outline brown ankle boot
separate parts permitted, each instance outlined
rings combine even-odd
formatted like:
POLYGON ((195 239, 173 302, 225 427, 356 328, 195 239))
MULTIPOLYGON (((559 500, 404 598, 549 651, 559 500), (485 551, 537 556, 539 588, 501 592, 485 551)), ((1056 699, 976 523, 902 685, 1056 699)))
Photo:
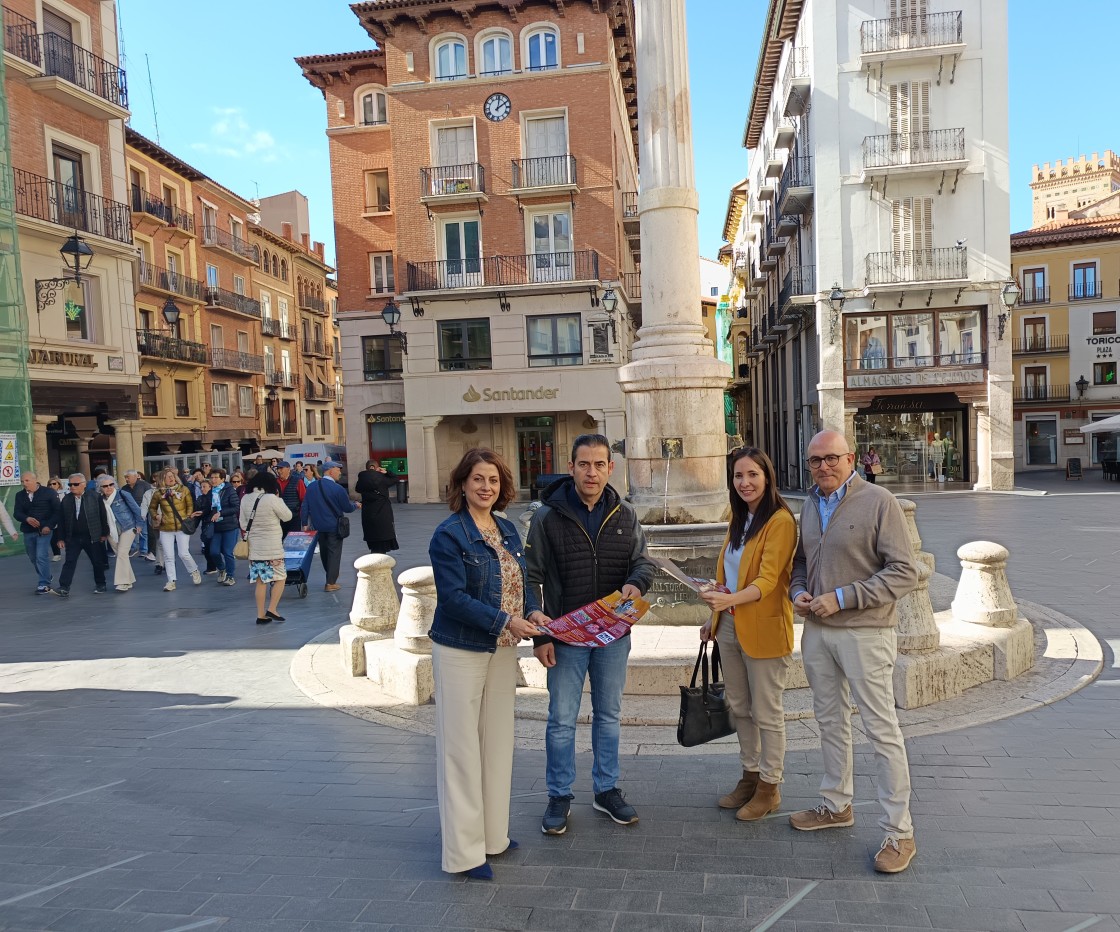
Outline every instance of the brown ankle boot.
POLYGON ((752 821, 757 820, 779 809, 781 801, 780 793, 778 785, 768 783, 760 779, 752 799, 736 813, 736 819, 742 821, 752 821))
POLYGON ((719 799, 718 804, 720 808, 729 809, 739 809, 750 801, 755 792, 759 778, 759 773, 744 770, 742 777, 732 791, 719 799))

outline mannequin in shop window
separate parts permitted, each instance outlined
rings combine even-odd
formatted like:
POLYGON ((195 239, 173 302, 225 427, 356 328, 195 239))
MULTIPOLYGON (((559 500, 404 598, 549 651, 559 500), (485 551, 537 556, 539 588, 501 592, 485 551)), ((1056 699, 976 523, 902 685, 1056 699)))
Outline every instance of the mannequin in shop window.
POLYGON ((957 451, 950 433, 946 433, 942 441, 945 455, 944 475, 949 481, 953 481, 954 477, 957 460, 957 451))
POLYGON ((946 448, 940 434, 935 432, 929 442, 928 447, 929 479, 939 481, 945 481, 944 467, 946 452, 946 448))

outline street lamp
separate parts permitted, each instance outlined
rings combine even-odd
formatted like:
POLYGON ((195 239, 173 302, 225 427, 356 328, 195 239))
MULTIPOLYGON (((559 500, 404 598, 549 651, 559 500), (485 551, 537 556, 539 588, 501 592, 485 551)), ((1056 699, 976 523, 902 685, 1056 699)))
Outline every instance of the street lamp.
POLYGON ((612 316, 617 306, 618 300, 616 292, 612 289, 608 288, 601 297, 601 304, 604 310, 612 316))
POLYGON ((161 378, 157 375, 153 368, 147 375, 143 376, 141 381, 146 388, 149 394, 154 394, 161 384, 161 378))
POLYGON ((94 252, 76 231, 63 244, 59 250, 66 266, 66 273, 62 277, 35 281, 37 312, 41 313, 47 307, 55 303, 58 291, 70 283, 80 285, 82 280, 82 272, 88 269, 94 257, 94 252))
POLYGON ((391 297, 384 307, 381 313, 381 318, 389 328, 390 336, 395 336, 401 345, 402 353, 407 354, 407 336, 402 332, 397 331, 396 327, 400 320, 401 316, 401 312, 399 307, 391 297))
POLYGON ((1083 398, 1086 391, 1089 385, 1088 381, 1083 374, 1082 374, 1075 383, 1075 387, 1077 388, 1079 400, 1083 398))
POLYGON ((830 327, 830 344, 835 344, 835 334, 836 326, 846 300, 845 294, 838 283, 834 283, 828 298, 831 310, 830 327))
POLYGON ((279 399, 278 393, 275 386, 271 386, 268 391, 266 397, 269 402, 275 402, 279 399))
POLYGON ((162 316, 170 330, 174 330, 181 316, 181 309, 174 303, 173 299, 169 297, 165 302, 161 310, 162 316))
POLYGON ((1001 297, 1007 310, 998 314, 998 339, 1003 340, 1007 323, 1011 315, 1011 311, 1021 296, 1021 289, 1015 279, 1010 279, 1002 286, 1001 297))

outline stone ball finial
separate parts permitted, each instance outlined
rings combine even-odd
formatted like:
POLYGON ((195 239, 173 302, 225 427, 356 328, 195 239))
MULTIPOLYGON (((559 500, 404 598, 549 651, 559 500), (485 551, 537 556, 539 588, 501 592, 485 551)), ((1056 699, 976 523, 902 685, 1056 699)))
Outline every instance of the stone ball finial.
POLYGON ((959 620, 987 626, 1004 627, 1013 625, 1018 615, 1017 608, 1006 575, 1006 567, 1010 552, 1000 544, 989 541, 975 541, 962 545, 957 552, 962 569, 955 599, 952 603, 953 616, 959 620))
POLYGON ((402 597, 394 637, 398 649, 417 654, 431 654, 432 646, 428 633, 434 618, 436 603, 436 591, 432 566, 421 566, 404 571, 397 578, 401 587, 402 597))
POLYGON ((369 554, 357 558, 353 565, 358 574, 352 607, 349 617, 351 624, 368 631, 379 632, 391 631, 395 627, 399 606, 399 602, 392 578, 392 570, 397 563, 393 558, 384 554, 369 554))

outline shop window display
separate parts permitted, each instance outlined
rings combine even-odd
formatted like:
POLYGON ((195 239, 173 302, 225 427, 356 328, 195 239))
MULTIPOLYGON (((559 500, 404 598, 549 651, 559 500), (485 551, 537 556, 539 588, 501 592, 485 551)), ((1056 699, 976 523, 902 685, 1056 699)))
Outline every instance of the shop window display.
POLYGON ((856 440, 860 456, 872 445, 878 454, 883 470, 877 481, 887 483, 924 483, 934 481, 959 481, 967 479, 965 454, 959 441, 963 436, 964 416, 962 411, 939 411, 933 412, 859 414, 855 419, 856 440))
POLYGON ((880 369, 910 369, 937 366, 984 365, 982 315, 978 308, 957 309, 914 313, 894 313, 878 315, 846 315, 844 321, 845 359, 847 371, 862 371, 880 369))

